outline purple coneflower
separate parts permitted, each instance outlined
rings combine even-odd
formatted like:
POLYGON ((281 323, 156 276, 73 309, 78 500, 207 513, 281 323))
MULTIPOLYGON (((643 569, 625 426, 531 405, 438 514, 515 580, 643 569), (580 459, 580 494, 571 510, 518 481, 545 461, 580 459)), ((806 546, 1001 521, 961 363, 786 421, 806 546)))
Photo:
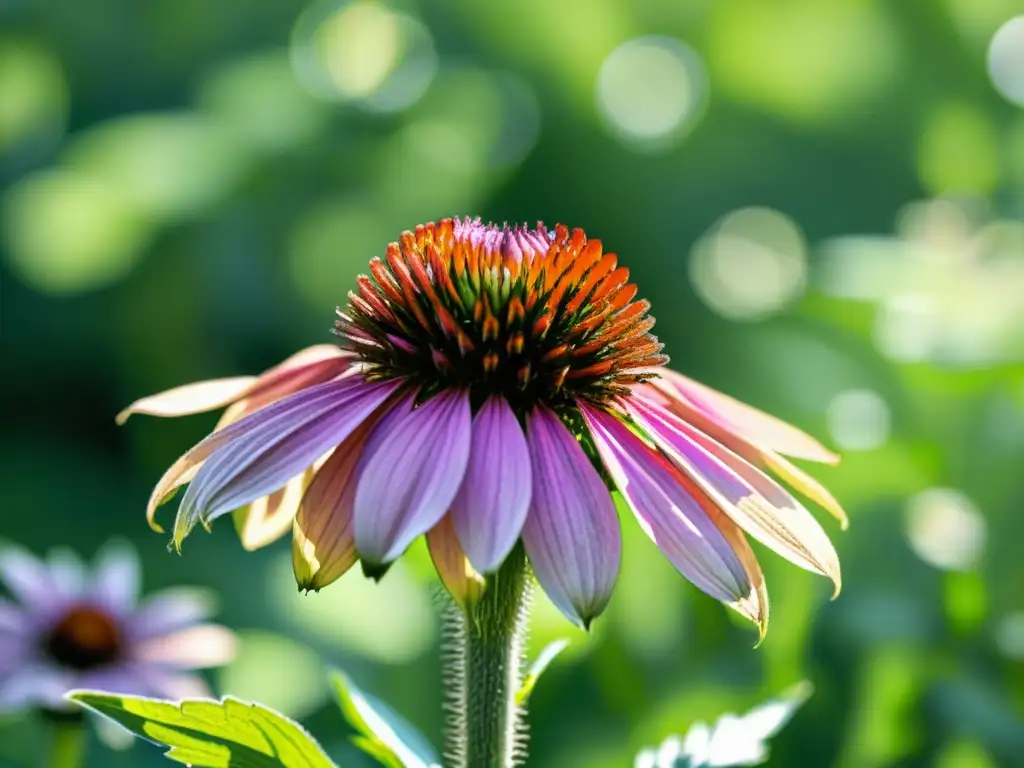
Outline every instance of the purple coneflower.
POLYGON ((764 630, 769 612, 764 580, 747 534, 802 568, 828 576, 839 590, 839 562, 827 535, 802 504, 768 470, 845 521, 842 511, 825 489, 782 456, 832 463, 839 458, 797 429, 667 369, 648 309, 615 256, 580 230, 486 226, 477 221, 442 220, 402 234, 358 281, 336 323, 339 347, 316 347, 259 377, 198 383, 139 401, 124 412, 178 415, 231 405, 215 431, 178 460, 156 485, 148 516, 180 486, 190 483, 178 510, 173 536, 177 545, 194 528, 240 508, 293 521, 293 559, 300 588, 322 589, 359 560, 367 573, 378 576, 420 535, 426 535, 441 574, 449 584, 463 554, 468 573, 492 574, 521 540, 535 576, 553 602, 574 622, 586 625, 606 607, 620 568, 621 533, 611 490, 616 489, 650 538, 679 571, 701 590, 737 609, 764 630))
POLYGON ((17 602, 0 599, 0 710, 33 708, 56 711, 75 708, 62 698, 70 690, 78 688, 97 689, 116 693, 179 698, 210 695, 205 684, 193 670, 223 664, 234 655, 234 635, 222 626, 199 623, 209 614, 209 605, 198 593, 175 589, 158 592, 138 605, 140 574, 136 553, 126 546, 111 546, 100 556, 91 576, 78 557, 69 551, 56 550, 44 562, 13 546, 0 550, 0 578, 17 602))

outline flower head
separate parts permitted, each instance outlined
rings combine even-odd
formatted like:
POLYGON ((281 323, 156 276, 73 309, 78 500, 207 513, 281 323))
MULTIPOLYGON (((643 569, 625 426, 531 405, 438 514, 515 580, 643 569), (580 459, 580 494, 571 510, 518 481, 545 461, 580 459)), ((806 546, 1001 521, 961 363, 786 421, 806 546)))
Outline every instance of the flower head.
POLYGON ((91 575, 73 552, 56 550, 44 562, 17 548, 0 549, 0 579, 17 602, 0 599, 0 710, 31 708, 59 710, 68 706, 62 696, 73 688, 92 688, 118 693, 179 698, 208 695, 206 685, 192 670, 223 664, 233 656, 234 635, 221 626, 199 623, 208 615, 209 607, 201 595, 183 590, 165 590, 138 604, 139 564, 134 551, 124 546, 112 546, 102 553, 91 575))
POLYGON ((305 379, 288 362, 259 378, 210 382, 148 398, 127 409, 169 416, 233 403, 218 429, 181 458, 159 482, 149 511, 190 480, 174 525, 177 544, 194 526, 248 505, 269 504, 294 492, 293 558, 299 587, 319 590, 360 560, 365 571, 378 577, 418 536, 426 535, 444 582, 465 600, 478 593, 484 575, 494 572, 520 540, 541 587, 567 616, 584 626, 607 605, 620 567, 620 526, 610 489, 617 489, 643 528, 669 560, 700 589, 734 607, 765 628, 768 606, 763 577, 745 535, 751 535, 788 559, 839 583, 839 562, 824 530, 794 496, 765 472, 769 470, 841 517, 843 513, 827 491, 781 455, 831 462, 838 458, 795 428, 670 371, 652 330, 654 321, 616 257, 580 230, 486 226, 477 221, 443 220, 402 234, 358 281, 336 323, 338 348, 308 366, 305 379))

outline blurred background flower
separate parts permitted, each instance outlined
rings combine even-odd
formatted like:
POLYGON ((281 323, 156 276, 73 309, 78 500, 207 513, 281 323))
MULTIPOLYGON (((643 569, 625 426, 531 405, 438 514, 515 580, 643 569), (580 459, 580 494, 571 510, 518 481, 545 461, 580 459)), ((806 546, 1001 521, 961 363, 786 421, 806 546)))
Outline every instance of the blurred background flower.
POLYGON ((33 709, 72 710, 62 696, 73 688, 89 688, 128 694, 180 698, 211 695, 208 687, 193 670, 219 666, 233 659, 236 637, 223 626, 200 623, 212 613, 210 597, 180 588, 161 591, 138 603, 141 575, 135 550, 123 545, 107 545, 91 572, 72 550, 54 549, 45 562, 12 545, 0 550, 0 580, 16 602, 0 601, 0 707, 4 710, 33 709))
MULTIPOLYGON (((131 398, 188 381, 264 370, 302 345, 331 341, 327 320, 366 263, 407 223, 470 212, 488 219, 572 221, 618 252, 656 312, 672 367, 821 436, 844 454, 842 466, 819 473, 856 522, 836 541, 844 569, 844 596, 831 604, 827 587, 764 557, 777 622, 756 653, 746 632, 675 578, 640 533, 626 535, 617 599, 589 636, 577 635, 530 700, 535 766, 619 766, 681 725, 721 711, 741 711, 801 679, 813 680, 817 692, 772 744, 771 766, 994 768, 1024 755, 1024 563, 1019 556, 1024 452, 1024 364, 1021 357, 1018 221, 1024 220, 1024 135, 1019 0, 687 2, 664 0, 518 0, 498 6, 466 0, 359 0, 313 3, 96 0, 90 3, 0 1, 0 353, 3 357, 0 499, 5 510, 46 508, 47 516, 5 514, 2 533, 38 551, 57 543, 90 550, 116 529, 139 543, 154 588, 184 581, 213 585, 244 643, 216 681, 222 691, 264 701, 304 721, 344 765, 364 766, 339 734, 320 672, 324 659, 345 667, 439 742, 430 555, 419 545, 375 587, 349 576, 321 595, 299 596, 291 585, 289 547, 282 541, 250 555, 229 535, 193 537, 187 559, 173 557, 139 519, 152 478, 215 424, 215 416, 116 429, 112 416, 131 398)), ((0 764, 34 754, 30 723, 0 720, 0 764)), ((567 631, 554 606, 539 603, 531 639, 538 650, 567 631)), ((97 766, 149 765, 152 755, 138 748, 97 766)))

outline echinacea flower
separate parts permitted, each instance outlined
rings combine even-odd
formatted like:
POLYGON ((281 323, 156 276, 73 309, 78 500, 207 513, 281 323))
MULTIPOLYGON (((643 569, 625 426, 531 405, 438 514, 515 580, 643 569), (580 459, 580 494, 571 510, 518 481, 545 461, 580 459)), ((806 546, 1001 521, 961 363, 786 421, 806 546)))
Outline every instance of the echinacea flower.
POLYGON ((165 589, 139 603, 140 569, 135 551, 122 545, 108 547, 99 557, 91 574, 75 553, 55 549, 44 562, 15 547, 0 548, 0 578, 16 602, 0 599, 0 711, 31 708, 58 711, 73 707, 62 697, 75 688, 97 689, 115 693, 180 698, 209 695, 206 685, 193 670, 221 665, 233 657, 235 636, 223 626, 201 623, 211 609, 201 594, 183 589, 165 589))
POLYGON ((579 229, 498 227, 466 219, 422 225, 388 246, 384 259, 373 259, 335 324, 339 347, 306 364, 287 363, 261 377, 200 383, 142 400, 125 411, 175 415, 234 403, 213 433, 180 458, 156 485, 148 514, 182 485, 190 483, 175 518, 174 541, 179 545, 192 528, 248 505, 296 505, 292 555, 300 588, 321 589, 360 561, 365 572, 378 577, 418 536, 425 535, 443 580, 465 600, 521 541, 538 582, 567 617, 584 627, 606 607, 619 571, 622 533, 610 488, 616 488, 646 533, 679 571, 701 590, 738 610, 764 629, 769 611, 763 576, 746 536, 750 536, 799 566, 829 577, 839 591, 839 560, 823 528, 787 488, 767 475, 768 470, 842 519, 844 514, 826 490, 784 457, 832 463, 839 458, 799 430, 663 367, 668 360, 651 331, 654 321, 616 257, 579 229))

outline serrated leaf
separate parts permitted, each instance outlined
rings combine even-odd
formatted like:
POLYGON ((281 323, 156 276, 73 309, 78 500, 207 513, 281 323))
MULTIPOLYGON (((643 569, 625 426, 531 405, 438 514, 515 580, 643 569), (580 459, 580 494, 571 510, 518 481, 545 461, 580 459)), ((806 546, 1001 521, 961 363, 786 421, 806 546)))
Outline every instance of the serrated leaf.
POLYGON ((301 726, 269 708, 230 697, 221 700, 189 699, 178 702, 81 690, 69 692, 68 698, 123 726, 139 737, 168 748, 166 756, 174 761, 201 768, 336 768, 320 747, 301 726))
POLYGON ((793 687, 777 698, 756 706, 743 715, 725 714, 710 728, 703 722, 694 723, 685 737, 670 736, 657 747, 644 749, 637 756, 633 768, 702 768, 759 765, 768 759, 767 740, 778 733, 810 695, 814 688, 805 682, 793 687))
POLYGON ((345 718, 361 734, 352 740, 358 747, 389 768, 441 768, 440 760, 429 740, 384 702, 358 688, 346 674, 335 670, 331 676, 332 685, 345 718))
POLYGON ((547 645, 529 668, 516 695, 516 702, 520 707, 526 704, 539 678, 556 657, 570 644, 570 640, 562 638, 547 645))

